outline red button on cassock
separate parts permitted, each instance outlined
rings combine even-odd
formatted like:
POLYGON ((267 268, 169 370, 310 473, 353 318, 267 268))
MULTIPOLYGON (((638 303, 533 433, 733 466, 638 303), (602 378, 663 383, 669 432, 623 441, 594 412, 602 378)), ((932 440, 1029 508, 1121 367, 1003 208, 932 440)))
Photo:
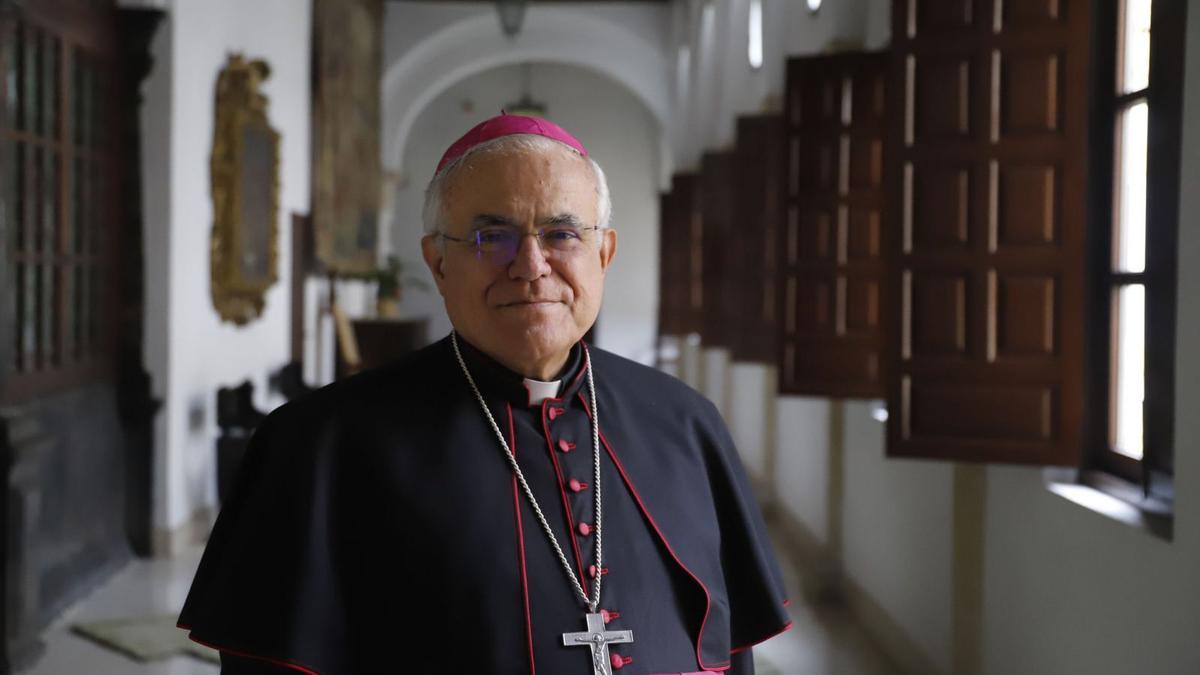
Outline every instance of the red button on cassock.
POLYGON ((604 623, 607 624, 621 616, 620 612, 603 609, 601 609, 600 613, 604 623))
MULTIPOLYGON (((594 564, 589 566, 588 573, 591 578, 596 578, 596 567, 594 564)), ((600 570, 601 575, 605 575, 609 574, 609 568, 605 567, 600 570)))
POLYGON ((592 531, 591 526, 587 523, 580 523, 578 526, 579 533, 583 536, 589 536, 592 531))
POLYGON ((611 654, 610 657, 613 669, 619 670, 625 666, 631 664, 633 661, 633 657, 623 656, 616 654, 611 654))
POLYGON ((560 439, 558 443, 559 449, 564 453, 569 452, 576 447, 576 445, 564 439, 560 439))
POLYGON ((572 491, 577 493, 587 489, 589 485, 574 478, 573 478, 568 481, 568 486, 572 491))
POLYGON ((557 417, 565 412, 564 408, 560 407, 550 407, 548 411, 548 416, 551 421, 555 420, 557 417))

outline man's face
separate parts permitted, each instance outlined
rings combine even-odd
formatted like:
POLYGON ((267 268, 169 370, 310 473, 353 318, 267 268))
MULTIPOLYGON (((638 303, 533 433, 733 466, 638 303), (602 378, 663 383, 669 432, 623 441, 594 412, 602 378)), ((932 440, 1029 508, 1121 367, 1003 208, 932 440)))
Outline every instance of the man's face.
POLYGON ((503 222, 524 234, 569 221, 588 228, 598 225, 595 179, 587 161, 563 147, 545 151, 514 149, 472 156, 452 175, 443 195, 442 229, 447 236, 472 241, 466 244, 447 240, 441 248, 432 234, 423 240, 424 258, 432 271, 453 326, 468 341, 519 374, 540 379, 554 379, 570 349, 594 323, 601 304, 604 275, 615 251, 617 234, 611 230, 584 230, 582 246, 572 255, 542 249, 535 236, 522 237, 514 260, 503 266, 477 256, 473 236, 477 229, 503 222))

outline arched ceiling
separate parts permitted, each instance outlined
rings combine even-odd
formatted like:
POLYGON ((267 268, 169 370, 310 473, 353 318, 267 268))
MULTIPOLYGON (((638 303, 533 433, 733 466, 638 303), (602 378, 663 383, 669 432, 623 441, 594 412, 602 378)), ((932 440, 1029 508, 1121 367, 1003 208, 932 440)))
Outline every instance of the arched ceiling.
POLYGON ((510 40, 501 34, 494 13, 485 11, 462 18, 431 32, 385 67, 383 86, 383 165, 388 170, 403 171, 403 158, 409 135, 419 114, 437 96, 458 81, 497 66, 523 62, 558 62, 591 69, 616 81, 641 100, 657 121, 660 129, 666 128, 670 116, 669 69, 665 53, 661 49, 620 24, 570 8, 533 6, 529 11, 519 40, 510 40))

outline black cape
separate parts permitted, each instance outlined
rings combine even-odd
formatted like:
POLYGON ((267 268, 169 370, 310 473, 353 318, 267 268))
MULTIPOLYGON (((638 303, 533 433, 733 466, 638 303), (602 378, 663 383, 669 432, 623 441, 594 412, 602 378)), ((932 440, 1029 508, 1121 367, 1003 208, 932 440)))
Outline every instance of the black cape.
MULTIPOLYGON (((221 649, 225 656, 320 674, 372 672, 542 674, 591 673, 589 651, 562 646, 561 633, 583 631, 585 610, 464 377, 447 338, 392 364, 329 386, 275 410, 255 432, 232 495, 217 521, 178 623, 198 642, 221 649)), ((592 359, 602 441, 603 539, 602 602, 613 630, 633 630, 634 644, 611 647, 622 673, 753 672, 748 648, 790 627, 784 589, 756 502, 721 416, 708 400, 668 375, 593 347, 573 349, 560 396, 531 407, 521 378, 459 340, 468 364, 573 569, 590 585, 594 569, 591 403, 583 363, 592 359)))

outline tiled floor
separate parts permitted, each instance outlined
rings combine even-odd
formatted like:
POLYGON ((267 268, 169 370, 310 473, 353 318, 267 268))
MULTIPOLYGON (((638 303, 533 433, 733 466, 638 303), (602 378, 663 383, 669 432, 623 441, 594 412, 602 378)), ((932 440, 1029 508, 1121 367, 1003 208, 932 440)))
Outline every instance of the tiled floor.
MULTIPOLYGON (((183 601, 201 553, 198 548, 175 560, 138 561, 131 564, 85 600, 64 614, 46 634, 46 652, 27 674, 39 675, 217 675, 219 668, 194 657, 181 655, 150 664, 137 663, 118 653, 110 651, 72 633, 70 627, 78 622, 176 613, 183 601)), ((794 624, 791 630, 757 647, 755 651, 757 675, 894 675, 880 654, 856 626, 842 612, 805 605, 801 601, 795 574, 788 580, 793 601, 791 607, 794 624)))
POLYGON ((104 648, 71 632, 71 626, 80 622, 177 614, 185 598, 202 551, 198 548, 175 559, 169 560, 136 561, 130 564, 94 593, 66 612, 45 635, 46 651, 27 673, 31 675, 205 675, 217 675, 219 668, 198 658, 182 655, 149 664, 138 663, 121 654, 104 648))

